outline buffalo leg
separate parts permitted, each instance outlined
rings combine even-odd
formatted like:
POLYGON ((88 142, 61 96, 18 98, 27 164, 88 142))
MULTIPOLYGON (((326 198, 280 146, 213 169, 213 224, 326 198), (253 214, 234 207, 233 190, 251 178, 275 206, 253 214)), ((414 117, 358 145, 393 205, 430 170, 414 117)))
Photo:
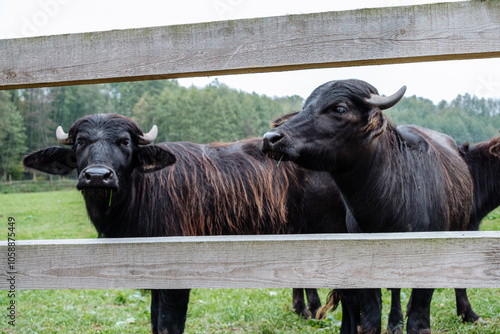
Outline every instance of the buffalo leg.
POLYGON ((304 293, 303 289, 299 289, 295 288, 293 290, 293 311, 299 315, 300 316, 305 318, 309 318, 311 315, 308 311, 306 307, 304 297, 304 293))
POLYGON ((403 332, 404 321, 401 306, 400 293, 401 295, 401 289, 390 289, 391 293, 391 309, 389 315, 388 324, 388 328, 387 332, 390 334, 402 334, 403 332))
POLYGON ((158 305, 158 295, 160 290, 151 290, 151 310, 150 308, 151 314, 151 329, 153 334, 157 334, 158 332, 158 316, 159 312, 158 305))
POLYGON ((381 334, 381 312, 382 308, 381 289, 353 289, 351 290, 338 290, 341 294, 341 300, 343 313, 342 318, 342 322, 340 332, 342 334, 356 334, 360 333, 367 334, 381 334))
POLYGON ((350 289, 340 289, 336 291, 339 293, 342 307, 342 319, 341 323, 340 334, 358 334, 357 327, 360 321, 360 311, 358 295, 358 290, 350 289))
POLYGON ((308 309, 313 318, 314 317, 315 317, 317 312, 321 306, 321 303, 320 298, 318 294, 317 289, 305 289, 306 295, 307 297, 308 309))
POLYGON ((361 313, 360 318, 360 323, 358 331, 359 333, 368 334, 381 334, 381 322, 382 304, 381 289, 364 289, 360 291, 360 298, 359 296, 361 313))
POLYGON ((433 293, 434 289, 413 289, 410 299, 408 303, 407 312, 407 334, 431 334, 430 323, 430 307, 433 293))
POLYGON ((457 315, 462 317, 463 322, 476 322, 481 318, 473 311, 467 295, 466 289, 455 289, 456 301, 457 311, 457 315))
POLYGON ((183 333, 186 319, 190 290, 188 289, 181 289, 177 290, 152 290, 151 314, 152 334, 179 334, 183 333))

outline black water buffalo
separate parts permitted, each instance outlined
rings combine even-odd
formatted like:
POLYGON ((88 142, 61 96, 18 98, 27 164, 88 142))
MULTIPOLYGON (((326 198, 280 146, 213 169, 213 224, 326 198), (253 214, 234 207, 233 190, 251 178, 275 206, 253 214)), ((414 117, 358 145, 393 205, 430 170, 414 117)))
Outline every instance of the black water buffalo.
MULTIPOLYGON (((500 177, 496 177, 500 172, 500 137, 481 142, 474 145, 465 144, 460 147, 460 153, 467 164, 473 180, 473 200, 470 217, 470 221, 466 230, 473 231, 477 231, 483 218, 490 212, 500 205, 500 177)), ((465 289, 456 289, 457 293, 457 315, 461 316, 464 321, 474 322, 481 321, 480 317, 473 311, 467 297, 465 289)))
MULTIPOLYGON (((489 140, 481 142, 472 146, 468 143, 459 147, 459 150, 469 169, 473 182, 473 199, 470 216, 470 220, 466 230, 473 231, 477 231, 483 218, 490 212, 500 205, 500 178, 494 177, 500 174, 500 137, 489 140)), ((461 317, 464 322, 483 322, 479 316, 474 312, 468 299, 466 289, 455 289, 457 310, 457 315, 461 317)), ((397 303, 392 306, 397 308, 397 303)))
MULTIPOLYGON (((81 118, 72 125, 67 134, 59 127, 57 131, 58 140, 70 148, 52 147, 27 155, 22 162, 26 167, 53 174, 64 175, 76 168, 78 175, 77 188, 82 191, 89 216, 100 236, 113 238, 128 237, 182 236, 207 235, 345 232, 345 209, 328 173, 310 172, 288 162, 277 163, 261 152, 262 139, 254 139, 225 144, 202 145, 185 142, 150 145, 157 135, 156 126, 146 135, 134 121, 117 114, 98 114, 81 118)), ((153 333, 183 333, 190 290, 153 290, 152 294, 151 319, 153 333)), ((302 290, 294 290, 294 307, 298 313, 306 313, 302 290)), ((309 307, 313 312, 321 305, 315 289, 308 289, 309 307)))
MULTIPOLYGON (((315 89, 305 102, 301 112, 264 135, 263 150, 275 158, 293 161, 304 167, 329 172, 341 193, 347 208, 346 222, 349 232, 395 232, 465 230, 468 226, 473 194, 473 184, 468 168, 459 153, 457 145, 449 136, 417 126, 393 126, 381 111, 395 105, 405 93, 405 86, 392 96, 382 98, 373 86, 359 80, 330 81, 315 89)), ((381 333, 380 317, 381 307, 380 289, 340 291, 344 314, 340 333, 381 333)), ((407 310, 408 317, 407 333, 430 333, 430 306, 433 289, 413 289, 407 310)))
POLYGON ((474 196, 470 218, 470 222, 467 229, 473 231, 478 231, 482 219, 490 212, 500 205, 500 177, 495 177, 500 175, 500 137, 481 142, 474 145, 465 144, 460 147, 460 153, 468 166, 474 183, 474 196))
MULTIPOLYGON (((491 176, 500 173, 500 137, 494 139, 476 144, 470 150, 470 144, 466 144, 459 147, 460 153, 465 160, 469 168, 473 181, 474 188, 473 199, 473 205, 467 230, 477 231, 481 221, 488 213, 500 205, 500 182, 496 182, 496 178, 491 178, 491 176)), ((395 334, 403 334, 403 313, 401 309, 400 295, 401 289, 391 289, 391 310, 389 314, 389 321, 388 332, 395 334)), ((456 299, 457 315, 461 317, 464 322, 474 322, 485 323, 473 310, 467 295, 466 289, 455 289, 456 299)), ((273 128, 281 124, 298 113, 296 112, 280 117, 271 124, 273 128)), ((336 300, 332 296, 330 307, 334 307, 341 300, 336 300)), ((322 311, 317 317, 325 316, 322 311)), ((335 297, 339 298, 340 294, 335 297)))

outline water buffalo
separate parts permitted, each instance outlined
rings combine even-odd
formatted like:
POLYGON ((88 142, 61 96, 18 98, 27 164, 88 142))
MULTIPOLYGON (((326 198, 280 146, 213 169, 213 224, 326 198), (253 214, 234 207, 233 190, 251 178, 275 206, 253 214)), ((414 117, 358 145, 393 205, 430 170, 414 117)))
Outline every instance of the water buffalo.
MULTIPOLYGON (((481 142, 472 146, 468 143, 460 146, 460 153, 467 164, 473 180, 473 200, 470 217, 470 221, 466 230, 473 231, 477 231, 483 218, 490 212, 500 205, 500 178, 494 177, 500 173, 500 137, 481 142)), ((457 315, 461 316, 464 321, 473 322, 477 321, 482 322, 480 318, 472 309, 467 297, 465 289, 456 289, 457 301, 457 315)))
MULTIPOLYGON (((500 205, 500 182, 498 178, 492 177, 500 173, 500 137, 481 142, 472 146, 468 143, 459 147, 460 153, 469 168, 473 182, 473 199, 470 216, 470 220, 466 230, 473 231, 477 231, 483 218, 490 212, 500 205)), ((457 315, 461 317, 464 322, 476 322, 483 323, 484 321, 474 312, 468 299, 466 289, 455 289, 457 310, 457 315)), ((391 305, 397 308, 397 304, 391 305)))
MULTIPOLYGON (((459 148, 460 153, 465 160, 470 170, 474 185, 473 204, 467 230, 478 230, 481 220, 491 211, 500 205, 500 183, 495 182, 497 178, 491 178, 490 176, 500 172, 500 137, 488 141, 479 143, 470 148, 470 144, 465 144, 459 148)), ((403 313, 401 309, 400 295, 401 289, 391 289, 391 310, 389 314, 389 321, 388 332, 395 334, 403 334, 403 313)), ((485 323, 473 310, 467 295, 466 289, 455 289, 456 299, 457 315, 461 317, 464 322, 474 322, 485 323)), ((273 128, 283 123, 283 122, 297 114, 296 112, 280 117, 271 124, 273 128)), ((341 301, 334 299, 341 296, 337 295, 331 298, 331 307, 341 301)), ((326 315, 322 313, 316 316, 319 317, 326 315)))
MULTIPOLYGON (((205 145, 183 142, 151 145, 157 134, 156 126, 146 135, 133 120, 116 114, 97 114, 81 118, 72 125, 67 134, 59 127, 56 134, 59 142, 70 147, 50 147, 26 156, 23 161, 25 167, 63 176, 76 168, 78 176, 77 187, 83 194, 88 214, 100 237, 118 238, 123 237, 189 236, 200 235, 256 234, 345 232, 345 210, 331 178, 327 173, 307 171, 290 162, 277 163, 263 154, 261 150, 262 139, 252 139, 226 144, 221 143, 205 145)), ((152 294, 151 319, 153 333, 183 333, 190 290, 153 290, 152 294)), ((306 313, 302 291, 297 289, 294 293, 295 310, 299 313, 306 313)), ((309 301, 309 308, 313 313, 320 305, 318 295, 313 288, 306 293, 315 299, 309 301)))
MULTIPOLYGON (((380 96, 374 86, 359 80, 330 81, 316 88, 306 100, 302 110, 296 115, 264 135, 263 150, 283 160, 291 160, 306 168, 329 172, 341 193, 347 209, 346 222, 349 232, 401 232, 424 231, 464 230, 468 227, 473 194, 473 183, 467 166, 459 153, 458 147, 451 137, 431 130, 416 126, 393 126, 382 111, 395 105, 404 94, 406 87, 389 97, 380 96)), ((381 333, 380 317, 381 307, 380 289, 341 291, 343 314, 341 333, 381 333)), ((407 307, 407 333, 430 333, 430 306, 433 289, 414 289, 407 307)))
POLYGON ((500 178, 494 177, 500 173, 500 137, 481 142, 474 145, 465 144, 460 147, 460 152, 468 166, 474 183, 474 196, 470 218, 470 222, 467 229, 473 231, 478 231, 482 219, 490 212, 500 205, 500 178))

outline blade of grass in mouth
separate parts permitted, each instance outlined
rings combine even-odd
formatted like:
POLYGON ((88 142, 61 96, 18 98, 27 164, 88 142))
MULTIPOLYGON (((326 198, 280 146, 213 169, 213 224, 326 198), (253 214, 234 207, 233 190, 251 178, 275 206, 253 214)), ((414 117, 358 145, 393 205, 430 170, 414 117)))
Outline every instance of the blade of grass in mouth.
POLYGON ((109 205, 108 204, 109 208, 111 206, 112 194, 112 188, 110 192, 109 205))
POLYGON ((284 153, 279 160, 277 164, 277 166, 278 168, 284 156, 284 153))

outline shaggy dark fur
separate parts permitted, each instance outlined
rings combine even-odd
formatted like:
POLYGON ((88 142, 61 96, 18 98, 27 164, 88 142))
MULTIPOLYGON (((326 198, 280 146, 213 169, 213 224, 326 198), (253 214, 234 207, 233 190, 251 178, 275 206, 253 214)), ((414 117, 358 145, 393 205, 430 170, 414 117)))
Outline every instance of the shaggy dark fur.
POLYGON ((468 230, 474 231, 479 229, 479 225, 482 219, 490 212, 500 205, 500 178, 496 177, 500 172, 500 137, 481 142, 474 145, 466 144, 460 148, 460 152, 468 166, 474 183, 474 198, 468 230))
MULTIPOLYGON (((139 146, 139 137, 143 135, 142 131, 134 121, 119 115, 100 114, 84 117, 73 124, 68 133, 75 142, 72 148, 50 148, 36 152, 25 157, 24 166, 50 173, 63 174, 76 168, 79 176, 78 188, 82 190, 89 216, 101 237, 137 237, 256 234, 345 232, 345 209, 331 178, 327 173, 307 171, 290 162, 279 163, 266 157, 261 150, 262 139, 245 140, 227 144, 217 143, 205 145, 184 142, 139 146), (96 171, 102 173, 95 180, 89 175, 96 171)), ((190 290, 157 290, 152 293, 151 319, 154 333, 183 333, 190 290)), ((294 302, 298 313, 306 314, 302 291, 297 289, 294 293, 294 302)), ((308 290, 309 308, 313 313, 320 305, 316 290, 308 290)))
MULTIPOLYGON (((470 209, 472 202, 472 180, 467 166, 459 154, 457 145, 449 136, 416 126, 392 126, 379 107, 368 99, 379 92, 372 86, 360 80, 331 81, 317 88, 306 101, 301 112, 264 135, 263 151, 272 152, 272 157, 280 156, 307 168, 329 172, 335 181, 347 206, 347 217, 346 222, 349 232, 405 232, 420 231, 465 230, 469 222, 470 209)), ((380 290, 370 290, 356 291, 341 291, 344 314, 347 318, 342 321, 341 333, 380 333, 380 290)), ((408 308, 407 332, 413 334, 430 332, 429 313, 433 289, 414 290, 408 308)), ((384 103, 384 109, 396 103, 396 98, 392 104, 384 103)), ((389 324, 391 330, 399 324, 389 324)))

